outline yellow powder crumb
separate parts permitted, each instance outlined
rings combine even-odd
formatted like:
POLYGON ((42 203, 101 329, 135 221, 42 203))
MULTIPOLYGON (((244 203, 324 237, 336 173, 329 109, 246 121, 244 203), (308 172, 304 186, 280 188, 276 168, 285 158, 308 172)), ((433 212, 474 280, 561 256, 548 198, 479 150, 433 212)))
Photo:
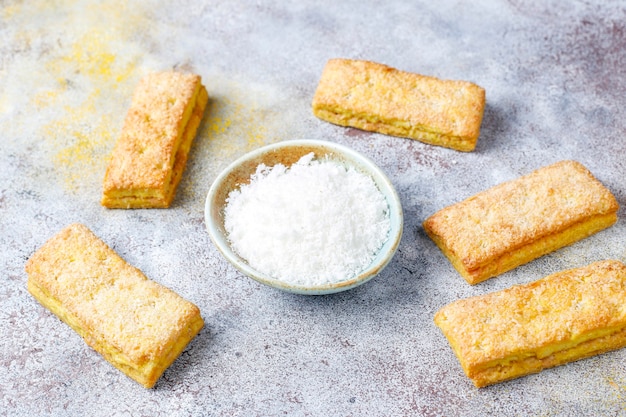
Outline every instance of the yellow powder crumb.
POLYGON ((208 127, 210 134, 217 134, 224 133, 226 130, 232 123, 230 119, 223 119, 219 117, 214 117, 209 120, 208 127))
POLYGON ((626 409, 626 381, 621 376, 617 377, 606 376, 605 379, 608 384, 612 390, 611 395, 605 398, 599 398, 598 400, 604 404, 607 402, 616 404, 620 404, 625 411, 626 409))
POLYGON ((78 107, 64 106, 64 116, 44 126, 43 131, 45 137, 54 143, 59 150, 53 158, 56 171, 63 175, 66 190, 79 192, 81 185, 89 187, 98 176, 98 181, 106 166, 106 156, 109 152, 113 138, 112 126, 116 125, 109 114, 98 114, 95 109, 100 92, 98 91, 91 95, 78 107), (85 179, 91 180, 86 184, 85 179))
POLYGON ((8 5, 0 7, 0 17, 4 20, 8 19, 12 17, 17 14, 20 10, 20 8, 18 4, 11 4, 13 5, 8 5))
POLYGON ((207 119, 205 133, 208 139, 220 148, 224 149, 241 150, 250 150, 269 143, 268 139, 266 135, 267 129, 264 124, 263 116, 259 107, 258 103, 239 101, 239 97, 216 97, 210 101, 207 113, 207 119))
POLYGON ((67 89, 68 83, 66 79, 62 78, 57 79, 58 84, 55 89, 45 90, 37 93, 33 98, 33 104, 36 108, 41 109, 53 105, 57 100, 60 94, 64 93, 67 89))
POLYGON ((81 187, 93 187, 94 183, 100 182, 106 166, 106 159, 113 145, 118 128, 122 122, 135 79, 138 75, 132 57, 125 57, 122 61, 111 50, 109 43, 115 41, 110 35, 94 30, 81 37, 69 47, 67 53, 46 63, 46 68, 57 80, 56 88, 41 91, 32 98, 33 105, 38 108, 61 105, 64 110, 59 117, 42 127, 46 137, 59 150, 53 159, 56 170, 63 176, 65 188, 70 191, 79 192, 81 187), (79 85, 70 87, 71 82, 79 85))
MULTIPOLYGON (((8 112, 28 107, 37 112, 38 122, 36 128, 50 151, 50 159, 61 182, 69 191, 83 191, 101 183, 108 157, 125 116, 134 86, 143 74, 137 71, 137 62, 145 62, 146 49, 135 41, 138 35, 154 30, 144 3, 115 0, 99 3, 96 7, 77 0, 33 0, 11 2, 0 7, 0 19, 7 21, 7 36, 16 51, 7 62, 6 73, 0 71, 9 81, 6 89, 0 92, 0 111, 8 112)), ((31 114, 16 111, 12 126, 33 126, 31 114)))
POLYGON ((609 385, 617 391, 621 398, 625 393, 626 395, 626 381, 621 381, 619 382, 615 380, 615 379, 611 377, 607 377, 606 379, 609 385))

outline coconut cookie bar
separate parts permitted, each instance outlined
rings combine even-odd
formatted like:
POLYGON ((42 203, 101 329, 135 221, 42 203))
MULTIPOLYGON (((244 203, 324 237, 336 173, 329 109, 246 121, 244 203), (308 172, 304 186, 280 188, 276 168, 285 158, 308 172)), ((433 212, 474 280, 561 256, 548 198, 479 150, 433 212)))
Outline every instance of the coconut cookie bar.
POLYGON ((312 102, 313 114, 319 118, 332 123, 390 135, 415 139, 420 141, 461 151, 471 151, 475 149, 485 106, 485 89, 468 81, 453 81, 401 71, 382 64, 361 60, 331 59, 326 64, 312 102))
POLYGON ((136 89, 120 136, 115 146, 105 174, 103 195, 101 204, 109 208, 166 208, 170 206, 185 167, 188 154, 208 101, 208 95, 199 75, 174 72, 162 72, 148 75, 142 79, 136 89))
POLYGON ((512 287, 502 291, 455 301, 439 310, 433 320, 447 338, 465 373, 478 388, 511 379, 626 346, 626 267, 622 262, 609 260, 597 262, 584 267, 559 272, 529 284, 512 287))
POLYGON ((573 161, 561 161, 537 170, 520 178, 500 184, 458 203, 440 210, 424 221, 423 228, 468 283, 475 284, 503 273, 557 249, 589 236, 614 224, 617 219, 618 204, 614 196, 580 163, 573 161))
POLYGON ((204 325, 198 307, 178 295, 174 292, 147 278, 142 272, 128 264, 84 225, 74 224, 65 228, 43 245, 28 261, 25 268, 28 275, 27 288, 36 299, 82 336, 86 343, 98 352, 110 363, 146 388, 152 387, 163 373, 182 352, 204 325))

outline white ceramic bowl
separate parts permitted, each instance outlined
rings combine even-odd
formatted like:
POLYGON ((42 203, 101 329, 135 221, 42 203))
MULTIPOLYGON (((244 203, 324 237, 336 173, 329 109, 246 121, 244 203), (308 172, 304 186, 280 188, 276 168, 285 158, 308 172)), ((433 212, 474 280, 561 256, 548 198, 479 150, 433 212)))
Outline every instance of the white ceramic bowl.
POLYGON ((350 289, 362 284, 376 276, 389 262, 395 254, 401 239, 403 228, 403 213, 399 198, 392 184, 383 172, 368 158, 347 147, 330 142, 317 140, 290 140, 262 147, 243 156, 232 163, 215 179, 209 191, 205 204, 205 221, 211 239, 223 256, 241 272, 252 279, 275 288, 299 294, 319 295, 334 293, 350 289), (390 219, 390 230, 388 238, 367 268, 354 277, 337 283, 312 286, 295 285, 278 280, 254 269, 247 262, 231 249, 224 226, 223 212, 229 192, 243 184, 247 183, 259 164, 263 163, 270 167, 280 163, 288 167, 313 151, 316 158, 326 155, 333 160, 353 167, 371 177, 388 202, 390 219))

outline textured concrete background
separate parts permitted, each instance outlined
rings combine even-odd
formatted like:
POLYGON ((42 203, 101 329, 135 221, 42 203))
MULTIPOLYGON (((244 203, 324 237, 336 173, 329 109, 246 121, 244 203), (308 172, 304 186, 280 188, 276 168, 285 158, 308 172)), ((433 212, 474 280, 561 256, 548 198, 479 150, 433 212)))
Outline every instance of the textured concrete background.
POLYGON ((531 416, 626 415, 626 349, 479 390, 466 379, 444 338, 431 321, 435 310, 453 300, 535 280, 553 272, 607 258, 626 260, 626 212, 620 208, 618 224, 604 232, 472 288, 464 282, 425 234, 420 223, 432 212, 491 186, 566 157, 583 163, 626 205, 626 109, 626 5, 622 2, 588 1, 358 1, 264 2, 236 0, 217 2, 189 0, 165 2, 0 0, 0 410, 8 415, 327 416, 531 416), (218 254, 205 231, 202 205, 213 178, 233 159, 258 146, 294 138, 324 139, 348 145, 373 159, 389 176, 399 192, 405 213, 405 231, 398 253, 382 274, 362 287, 331 296, 309 297, 282 293, 241 276, 218 254), (61 321, 39 305, 25 290, 24 263, 34 251, 61 228, 72 222, 82 221, 130 263, 200 306, 206 327, 151 391, 144 389, 110 366, 61 321), (310 102, 323 66, 330 57, 363 58, 428 75, 476 82, 487 90, 487 106, 477 151, 467 154, 401 139, 332 126, 311 116, 310 102), (148 71, 175 68, 201 73, 211 98, 173 207, 167 210, 111 211, 99 206, 103 171, 139 78, 148 71))

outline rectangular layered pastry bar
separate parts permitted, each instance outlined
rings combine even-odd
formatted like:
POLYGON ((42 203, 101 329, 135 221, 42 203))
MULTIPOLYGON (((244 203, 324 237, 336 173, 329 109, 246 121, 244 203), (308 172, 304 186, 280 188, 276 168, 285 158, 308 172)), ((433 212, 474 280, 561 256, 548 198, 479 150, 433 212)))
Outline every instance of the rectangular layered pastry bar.
POLYGON ((559 272, 529 284, 516 286, 502 291, 455 301, 439 310, 433 319, 448 340, 465 373, 478 388, 511 379, 626 346, 626 267, 622 262, 609 260, 597 262, 584 267, 559 272))
POLYGON ((140 82, 136 89, 120 135, 114 148, 105 174, 101 204, 109 208, 166 208, 170 206, 183 173, 191 146, 208 101, 208 95, 199 75, 174 72, 161 72, 147 75, 140 82))
POLYGON ((327 62, 313 98, 312 106, 314 115, 321 119, 339 125, 396 136, 414 139, 431 144, 463 151, 474 151, 478 139, 485 106, 485 90, 476 84, 465 81, 443 80, 433 77, 398 70, 382 64, 362 60, 332 59, 327 62))
POLYGON ((500 184, 458 203, 440 210, 425 220, 423 226, 427 233, 468 283, 475 284, 503 273, 557 249, 589 236, 614 224, 617 220, 618 203, 612 193, 606 188, 580 163, 573 161, 561 161, 537 170, 520 178, 500 184))
POLYGON ((71 327, 94 349, 118 369, 147 388, 152 387, 163 373, 173 362, 202 328, 204 324, 197 306, 181 297, 171 290, 149 279, 141 271, 127 263, 84 225, 72 224, 61 231, 42 246, 28 261, 25 268, 28 275, 27 288, 38 301, 71 327))

